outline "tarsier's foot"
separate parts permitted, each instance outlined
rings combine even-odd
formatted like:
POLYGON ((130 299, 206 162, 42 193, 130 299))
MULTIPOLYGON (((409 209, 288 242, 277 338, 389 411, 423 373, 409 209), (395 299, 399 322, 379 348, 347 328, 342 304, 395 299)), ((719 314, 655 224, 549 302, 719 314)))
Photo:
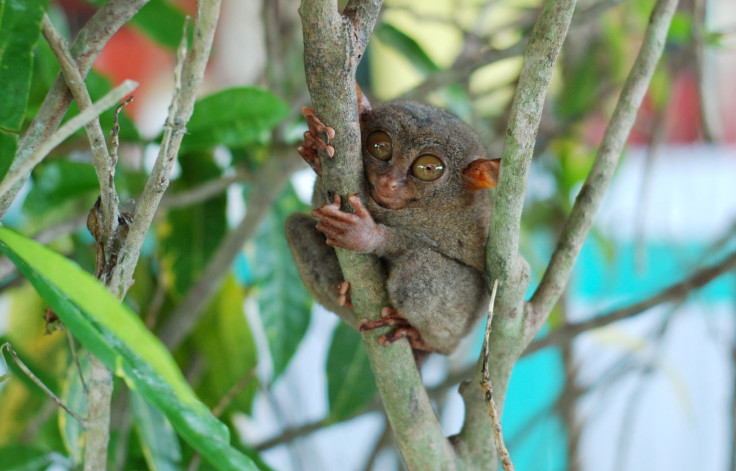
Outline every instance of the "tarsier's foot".
POLYGON ((389 307, 384 307, 381 312, 381 318, 374 320, 363 320, 359 325, 360 332, 386 326, 395 326, 396 328, 387 334, 378 338, 378 342, 383 346, 387 346, 402 338, 407 338, 412 349, 431 352, 435 350, 430 347, 426 346, 419 333, 416 329, 411 326, 405 318, 401 317, 397 311, 389 307))
POLYGON ((329 145, 329 141, 334 138, 335 134, 334 129, 325 125, 316 116, 313 109, 306 107, 302 107, 302 113, 308 124, 309 130, 304 133, 304 143, 296 149, 304 159, 315 171, 319 176, 321 173, 321 169, 319 157, 319 152, 323 151, 331 158, 334 154, 334 147, 329 145))
POLYGON ((340 306, 344 306, 350 309, 353 308, 351 300, 349 290, 350 284, 348 281, 344 281, 341 283, 337 283, 333 286, 339 294, 337 301, 340 306))

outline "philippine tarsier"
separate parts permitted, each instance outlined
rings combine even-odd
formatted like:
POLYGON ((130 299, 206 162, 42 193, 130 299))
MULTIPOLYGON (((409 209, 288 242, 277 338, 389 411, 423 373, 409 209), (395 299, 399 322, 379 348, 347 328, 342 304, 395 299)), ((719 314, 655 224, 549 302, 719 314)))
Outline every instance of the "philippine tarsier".
POLYGON ((457 117, 442 109, 422 103, 402 101, 387 102, 372 109, 361 94, 360 105, 362 152, 365 174, 365 189, 358 195, 349 195, 347 201, 355 212, 342 211, 339 194, 330 202, 325 200, 317 151, 322 151, 332 157, 334 150, 328 143, 335 131, 324 125, 308 107, 302 110, 309 126, 299 152, 318 174, 314 192, 312 217, 295 213, 286 222, 286 235, 302 280, 317 301, 352 325, 363 330, 384 326, 396 326, 391 332, 378 340, 385 345, 406 336, 413 349, 449 354, 486 311, 489 297, 484 281, 485 251, 492 206, 488 188, 496 187, 500 161, 485 159, 486 152, 477 134, 457 117), (383 308, 380 320, 356 322, 349 296, 349 285, 344 280, 333 246, 378 256, 385 271, 387 288, 391 305, 383 308))

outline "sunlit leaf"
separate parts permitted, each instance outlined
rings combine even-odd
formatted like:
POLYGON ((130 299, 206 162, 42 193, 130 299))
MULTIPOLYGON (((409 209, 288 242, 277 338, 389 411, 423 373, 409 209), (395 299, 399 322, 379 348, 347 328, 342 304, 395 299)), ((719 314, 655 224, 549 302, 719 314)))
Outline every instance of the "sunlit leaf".
POLYGON ((329 420, 334 421, 343 420, 361 411, 372 399, 377 391, 367 355, 363 346, 361 336, 356 330, 344 323, 339 322, 333 334, 327 360, 327 369, 328 395, 330 407, 329 420))
POLYGON ((187 133, 182 141, 181 152, 210 149, 218 145, 230 147, 243 147, 256 142, 267 140, 271 130, 288 115, 289 108, 284 101, 269 92, 254 88, 231 88, 212 94, 197 101, 191 118, 187 126, 187 133))
POLYGON ((235 386, 246 383, 237 395, 233 397, 231 405, 239 411, 249 413, 258 383, 254 373, 257 361, 256 346, 243 310, 245 295, 244 289, 238 284, 232 276, 227 276, 219 292, 200 321, 193 335, 193 341, 201 350, 203 359, 208 367, 200 385, 197 389, 204 400, 214 406, 235 386))
POLYGON ((40 36, 41 24, 48 0, 3 0, 0 4, 0 82, 3 88, 3 102, 0 108, 0 128, 17 131, 21 126, 29 94, 33 62, 33 49, 40 36))
POLYGON ((66 326, 80 342, 117 375, 124 379, 129 386, 163 411, 179 434, 207 459, 221 469, 243 470, 258 469, 251 460, 230 446, 229 432, 194 395, 166 348, 143 324, 141 320, 124 305, 119 303, 98 281, 62 256, 6 228, 0 228, 0 248, 14 263, 55 311, 66 326))
POLYGON ((258 292, 258 302, 274 365, 274 377, 282 373, 300 343, 309 323, 311 299, 300 279, 284 235, 284 223, 287 215, 304 208, 290 185, 273 207, 272 212, 265 218, 256 237, 253 261, 253 272, 258 292))

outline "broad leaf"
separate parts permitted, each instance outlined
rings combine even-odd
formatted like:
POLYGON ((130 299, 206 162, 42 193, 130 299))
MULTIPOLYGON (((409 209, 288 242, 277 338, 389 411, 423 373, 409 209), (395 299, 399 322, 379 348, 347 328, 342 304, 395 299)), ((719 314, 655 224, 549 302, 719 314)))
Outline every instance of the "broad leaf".
POLYGON ((41 24, 48 0, 3 0, 0 4, 0 82, 3 88, 3 102, 0 108, 0 128, 19 131, 25 111, 29 93, 33 62, 33 49, 40 36, 41 24))
POLYGON ((273 361, 274 371, 274 378, 282 373, 300 343, 309 323, 311 299, 300 279, 284 235, 284 224, 287 216, 303 207, 292 187, 290 185, 273 207, 272 211, 264 220, 255 239, 255 253, 253 259, 253 272, 258 292, 258 302, 273 361))
POLYGON ((179 434, 208 460, 221 469, 241 470, 258 469, 251 460, 230 446, 228 431, 194 395, 168 351, 133 312, 116 300, 98 281, 62 256, 6 228, 0 228, 0 248, 29 280, 77 339, 109 368, 126 381, 129 386, 163 411, 179 434))
POLYGON ((344 420, 361 411, 372 400, 376 392, 376 385, 370 367, 369 361, 362 342, 361 336, 356 330, 340 321, 334 331, 327 359, 327 368, 328 396, 330 407, 329 420, 333 422, 344 420))
POLYGON ((272 128, 288 115, 289 108, 281 99, 266 91, 254 88, 232 88, 215 93, 197 101, 191 118, 187 126, 187 133, 182 140, 181 152, 210 149, 218 145, 224 145, 228 147, 244 147, 257 142, 266 140, 272 128))
POLYGON ((86 196, 90 207, 99 193, 99 185, 94 167, 87 163, 58 160, 38 166, 33 173, 33 185, 24 202, 23 208, 31 214, 44 214, 74 199, 86 196))

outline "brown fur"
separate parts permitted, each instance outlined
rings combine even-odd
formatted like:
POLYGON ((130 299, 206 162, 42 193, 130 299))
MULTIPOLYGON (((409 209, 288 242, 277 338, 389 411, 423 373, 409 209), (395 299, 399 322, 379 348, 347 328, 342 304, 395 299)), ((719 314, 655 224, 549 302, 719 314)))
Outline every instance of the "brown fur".
POLYGON ((467 125, 447 111, 422 103, 395 101, 382 104, 371 110, 368 105, 362 114, 363 157, 366 175, 366 187, 355 202, 357 215, 364 214, 362 218, 343 212, 337 203, 324 201, 321 177, 316 182, 313 213, 321 222, 304 215, 294 215, 287 221, 286 232, 299 271, 305 284, 319 302, 356 327, 355 318, 351 310, 337 303, 337 293, 332 285, 342 280, 334 250, 325 243, 358 251, 373 253, 382 258, 387 275, 387 287, 392 307, 420 334, 422 342, 412 342, 413 347, 447 354, 454 350, 462 337, 467 334, 486 310, 489 296, 483 278, 485 255, 492 205, 488 190, 479 189, 495 186, 499 162, 486 165, 486 153, 477 134, 467 125), (412 175, 411 166, 419 156, 430 154, 440 159, 446 168, 436 181, 424 182, 412 175), (378 160, 366 150, 366 138, 377 129, 390 135, 394 153, 388 161, 378 160), (382 198, 388 198, 391 204, 378 204, 382 198), (480 165, 490 170, 478 171, 480 165))

